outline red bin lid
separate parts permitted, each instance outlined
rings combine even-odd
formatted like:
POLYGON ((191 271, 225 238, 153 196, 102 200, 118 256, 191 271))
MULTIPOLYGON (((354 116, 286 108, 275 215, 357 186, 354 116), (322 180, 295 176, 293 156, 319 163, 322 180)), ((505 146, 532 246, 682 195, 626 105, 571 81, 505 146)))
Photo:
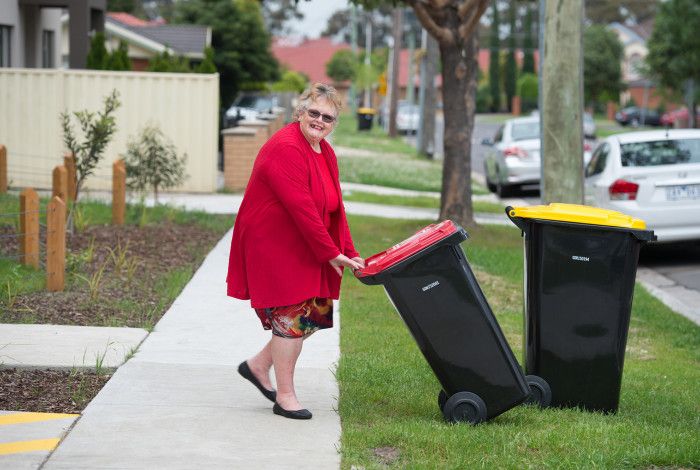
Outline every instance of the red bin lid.
POLYGON ((450 219, 436 224, 432 224, 422 229, 407 239, 397 244, 386 250, 371 256, 365 260, 365 268, 357 272, 357 276, 366 276, 375 275, 393 266, 406 259, 427 247, 439 241, 444 239, 458 231, 457 227, 450 219))

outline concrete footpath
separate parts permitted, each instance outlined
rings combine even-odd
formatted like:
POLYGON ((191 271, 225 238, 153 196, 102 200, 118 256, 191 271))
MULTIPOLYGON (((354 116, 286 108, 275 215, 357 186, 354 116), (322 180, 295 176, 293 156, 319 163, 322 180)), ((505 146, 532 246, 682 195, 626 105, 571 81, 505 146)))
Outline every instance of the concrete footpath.
POLYGON ((271 403, 237 373, 237 365, 262 347, 269 336, 260 326, 248 303, 226 297, 223 290, 231 231, 214 248, 192 279, 131 360, 118 369, 106 386, 88 406, 74 427, 44 465, 45 469, 240 468, 274 469, 293 468, 338 469, 340 461, 339 453, 340 423, 336 412, 338 391, 333 372, 339 356, 339 328, 313 335, 305 344, 297 369, 296 383, 301 402, 315 413, 312 420, 300 422, 273 415, 271 403))

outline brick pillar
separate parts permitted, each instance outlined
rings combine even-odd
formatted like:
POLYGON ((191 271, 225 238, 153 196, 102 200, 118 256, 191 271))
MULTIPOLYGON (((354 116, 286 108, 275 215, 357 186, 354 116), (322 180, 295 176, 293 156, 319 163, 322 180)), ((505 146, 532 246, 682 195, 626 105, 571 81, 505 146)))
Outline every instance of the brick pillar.
POLYGON ((226 129, 222 132, 224 143, 224 185, 225 189, 235 191, 240 191, 244 190, 250 177, 255 159, 259 150, 268 138, 268 131, 267 126, 238 126, 238 127, 226 129))
POLYGON ((264 120, 247 120, 240 122, 238 127, 243 128, 251 128, 257 130, 255 131, 262 129, 266 139, 270 137, 274 132, 270 128, 270 121, 264 120))
POLYGON ((520 116, 521 114, 521 100, 520 96, 516 96, 518 95, 512 97, 512 102, 511 107, 513 116, 520 116))
POLYGON ((607 119, 611 121, 615 119, 615 114, 617 109, 616 103, 612 102, 613 101, 608 101, 607 104, 607 110, 606 108, 607 114, 607 119))

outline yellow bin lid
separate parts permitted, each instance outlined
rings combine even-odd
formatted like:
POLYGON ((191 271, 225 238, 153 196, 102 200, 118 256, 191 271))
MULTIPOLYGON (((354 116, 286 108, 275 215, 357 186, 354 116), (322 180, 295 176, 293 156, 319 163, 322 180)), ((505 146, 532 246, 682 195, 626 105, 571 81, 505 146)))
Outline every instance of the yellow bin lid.
POLYGON ((635 218, 616 211, 581 205, 560 203, 552 203, 548 205, 543 205, 523 207, 511 207, 508 213, 510 217, 514 217, 567 222, 625 228, 632 229, 646 229, 646 223, 641 219, 635 218))
POLYGON ((372 108, 364 107, 360 108, 356 111, 360 114, 376 114, 376 110, 372 108))

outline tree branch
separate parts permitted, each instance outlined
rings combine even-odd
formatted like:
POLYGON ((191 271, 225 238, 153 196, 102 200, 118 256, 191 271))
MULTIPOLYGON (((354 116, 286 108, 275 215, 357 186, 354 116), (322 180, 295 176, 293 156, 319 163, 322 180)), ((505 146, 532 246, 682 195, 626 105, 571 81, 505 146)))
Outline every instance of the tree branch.
MULTIPOLYGON (((423 26, 440 44, 447 45, 453 45, 456 41, 453 33, 448 28, 440 27, 425 7, 424 0, 406 0, 413 8, 417 17, 423 26)), ((437 5, 435 6, 448 3, 443 0, 430 0, 431 5, 437 5)))
POLYGON ((468 1, 461 2, 458 7, 457 12, 459 17, 461 21, 464 21, 468 14, 472 13, 471 11, 480 0, 466 0, 468 1))
POLYGON ((444 8, 448 6, 450 2, 450 0, 428 0, 428 2, 433 9, 439 10, 444 8))
MULTIPOLYGON (((465 40, 471 35, 488 5, 488 0, 475 0, 468 2, 471 4, 479 2, 472 10, 468 21, 462 23, 458 30, 461 39, 465 40)), ((463 7, 466 4, 462 4, 463 7)))

